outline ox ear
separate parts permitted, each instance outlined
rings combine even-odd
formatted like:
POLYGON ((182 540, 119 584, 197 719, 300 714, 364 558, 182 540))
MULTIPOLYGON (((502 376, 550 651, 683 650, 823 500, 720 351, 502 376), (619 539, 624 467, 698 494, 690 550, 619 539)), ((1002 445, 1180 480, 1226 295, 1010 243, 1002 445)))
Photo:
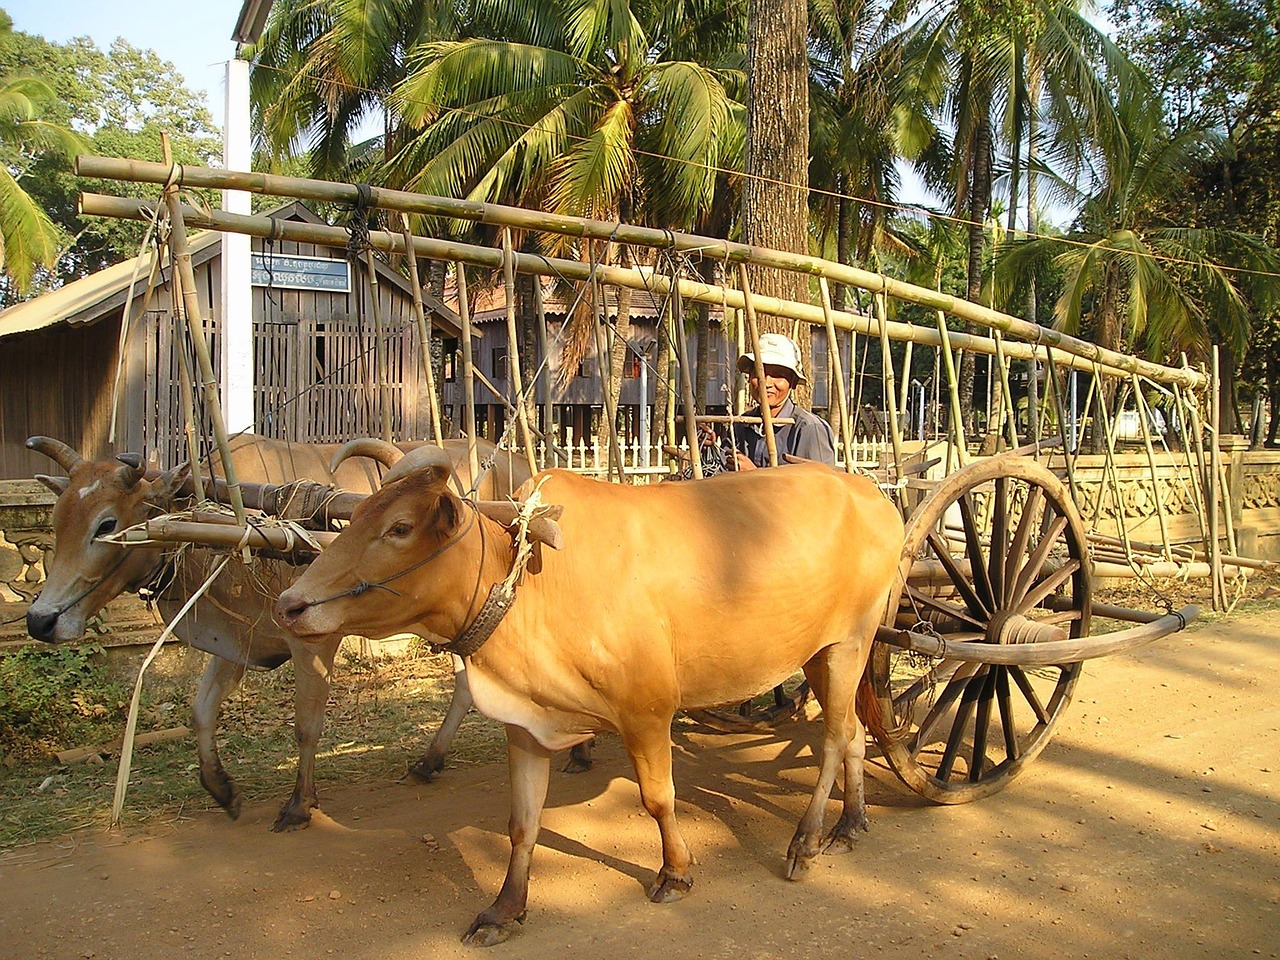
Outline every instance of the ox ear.
POLYGON ((190 475, 190 461, 184 462, 163 473, 150 484, 150 489, 147 499, 155 503, 164 503, 171 502, 178 494, 190 475))
POLYGON ((61 496, 70 487, 70 478, 37 474, 34 478, 50 490, 57 496, 61 496))

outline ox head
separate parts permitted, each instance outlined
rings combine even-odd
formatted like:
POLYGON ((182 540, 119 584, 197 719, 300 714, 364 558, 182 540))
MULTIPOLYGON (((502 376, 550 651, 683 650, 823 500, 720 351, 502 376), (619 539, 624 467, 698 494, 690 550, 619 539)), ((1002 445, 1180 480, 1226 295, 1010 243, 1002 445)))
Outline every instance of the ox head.
MULTIPOLYGON (((444 623, 451 616, 465 617, 468 596, 460 585, 465 579, 468 591, 475 581, 480 555, 466 535, 471 509, 448 488, 453 469, 448 455, 438 447, 425 446, 395 460, 380 489, 357 507, 348 526, 280 597, 274 609, 277 622, 300 638, 321 638, 337 634, 356 634, 372 637, 389 636, 421 622, 440 635, 451 632, 444 623), (439 551, 434 561, 421 562, 439 551)), ((352 450, 351 455, 370 453, 368 447, 352 450)))
POLYGON ((67 471, 67 477, 37 475, 37 479, 58 495, 52 515, 56 552, 47 572, 46 584, 27 612, 27 625, 30 636, 48 642, 70 641, 81 637, 86 620, 122 592, 140 587, 158 563, 157 549, 127 548, 97 539, 140 522, 169 504, 188 474, 185 465, 151 480, 145 479, 146 469, 139 454, 122 454, 114 461, 87 461, 63 442, 45 437, 31 437, 26 446, 50 457, 67 471))

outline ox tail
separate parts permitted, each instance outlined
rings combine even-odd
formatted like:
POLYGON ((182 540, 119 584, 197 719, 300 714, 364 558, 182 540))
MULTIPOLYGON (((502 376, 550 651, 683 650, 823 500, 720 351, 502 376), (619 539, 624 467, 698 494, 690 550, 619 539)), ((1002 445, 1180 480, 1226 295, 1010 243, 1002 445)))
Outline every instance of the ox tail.
POLYGON ((875 691, 872 679, 869 660, 860 681, 856 696, 856 713, 866 728, 878 742, 884 742, 889 733, 885 724, 884 711, 880 700, 875 691))

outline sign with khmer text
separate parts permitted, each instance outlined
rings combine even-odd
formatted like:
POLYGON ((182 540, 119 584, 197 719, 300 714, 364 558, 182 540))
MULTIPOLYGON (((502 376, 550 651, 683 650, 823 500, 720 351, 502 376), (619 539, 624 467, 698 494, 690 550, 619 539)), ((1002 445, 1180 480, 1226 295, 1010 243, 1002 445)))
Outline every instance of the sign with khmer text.
POLYGON ((282 255, 253 253, 252 258, 252 284, 256 286, 327 291, 332 292, 351 292, 349 264, 346 260, 322 258, 299 255, 282 255))

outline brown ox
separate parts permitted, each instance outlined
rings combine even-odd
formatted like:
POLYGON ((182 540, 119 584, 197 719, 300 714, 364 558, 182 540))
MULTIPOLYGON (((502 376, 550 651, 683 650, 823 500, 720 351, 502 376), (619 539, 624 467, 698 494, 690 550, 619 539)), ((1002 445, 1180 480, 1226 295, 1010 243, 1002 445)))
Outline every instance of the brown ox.
MULTIPOLYGON (((678 899, 692 886, 691 856, 675 820, 670 724, 677 709, 743 701, 803 668, 823 709, 825 734, 818 782, 788 850, 787 875, 793 878, 818 851, 845 851, 866 822, 862 788, 864 731, 855 711, 855 695, 900 557, 904 530, 896 510, 867 479, 840 474, 816 463, 726 475, 698 483, 628 487, 589 480, 560 470, 546 471, 541 497, 562 507, 563 551, 540 550, 502 623, 467 663, 475 706, 506 725, 512 790, 511 857, 502 890, 463 938, 481 946, 503 940, 526 913, 529 868, 546 793, 550 755, 605 729, 618 732, 636 770, 643 805, 659 826, 664 861, 648 896, 657 903, 678 899), (843 768, 843 814, 825 837, 822 820, 833 783, 843 768)), ((448 490, 446 461, 388 484, 358 508, 349 527, 278 601, 275 617, 302 639, 350 631, 374 637, 414 629, 457 638, 468 627, 492 584, 506 577, 514 554, 510 531, 471 510, 448 490)))
MULTIPOLYGON (((188 474, 185 465, 148 480, 139 456, 125 453, 115 462, 90 462, 59 441, 33 436, 27 446, 48 455, 68 471, 69 477, 37 477, 60 496, 52 510, 56 549, 43 590, 27 613, 29 635, 51 643, 80 638, 87 619, 120 594, 161 585, 156 605, 168 621, 208 575, 209 553, 197 549, 171 568, 167 562, 175 551, 158 546, 125 548, 96 539, 175 508, 175 500, 188 474)), ((300 644, 269 616, 274 596, 263 595, 263 584, 276 593, 296 575, 297 568, 280 561, 263 560, 251 570, 234 559, 173 632, 192 646, 212 654, 192 702, 201 784, 234 819, 240 811, 240 791, 221 763, 216 744, 216 727, 221 705, 240 683, 247 668, 270 669, 295 660, 295 729, 300 755, 295 789, 271 829, 278 831, 307 825, 317 800, 314 773, 315 754, 323 723, 333 664, 341 634, 318 644, 300 644)), ((232 442, 232 459, 241 482, 282 484, 299 478, 330 483, 350 492, 372 492, 379 483, 374 465, 350 459, 330 471, 331 458, 353 450, 332 444, 295 444, 246 436, 232 442)), ((470 705, 464 674, 456 672, 455 696, 446 721, 413 771, 428 776, 441 768, 449 742, 470 705)), ((483 480, 479 495, 490 500, 507 495, 529 475, 527 466, 503 452, 483 480)), ((445 449, 458 471, 459 483, 471 483, 466 440, 448 440, 445 449)), ((496 454, 492 443, 478 441, 481 459, 496 454)))

